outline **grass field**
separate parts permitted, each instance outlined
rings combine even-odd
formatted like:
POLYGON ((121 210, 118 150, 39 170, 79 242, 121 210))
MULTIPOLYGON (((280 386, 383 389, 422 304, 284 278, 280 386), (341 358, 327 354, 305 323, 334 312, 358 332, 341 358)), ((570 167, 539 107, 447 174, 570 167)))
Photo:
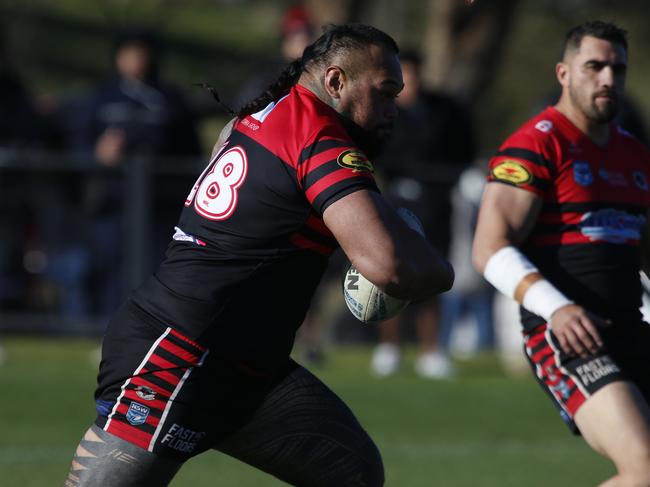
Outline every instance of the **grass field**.
MULTIPOLYGON (((330 349, 325 366, 313 370, 345 399, 374 438, 383 454, 388 486, 534 487, 539 486, 572 487, 593 486, 613 473, 613 467, 587 447, 581 439, 572 437, 531 377, 513 378, 504 375, 495 356, 487 355, 458 363, 460 376, 452 381, 426 381, 415 377, 407 363, 402 373, 387 379, 375 379, 368 374, 369 348, 345 348, 330 349)), ((45 487, 62 485, 72 453, 81 435, 94 417, 92 398, 96 369, 90 358, 97 343, 83 340, 48 340, 8 338, 3 341, 9 358, 0 370, 0 485, 7 487, 45 487)), ((173 482, 172 486, 197 486, 271 487, 287 485, 218 453, 206 453, 188 463, 173 482)))

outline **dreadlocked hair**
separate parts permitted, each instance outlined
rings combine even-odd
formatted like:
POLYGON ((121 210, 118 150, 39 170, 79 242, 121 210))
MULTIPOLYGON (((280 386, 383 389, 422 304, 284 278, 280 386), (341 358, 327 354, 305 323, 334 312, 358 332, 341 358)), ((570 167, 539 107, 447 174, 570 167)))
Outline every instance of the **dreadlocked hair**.
POLYGON ((399 49, 395 41, 389 35, 378 29, 368 25, 356 23, 340 25, 330 25, 326 26, 323 34, 315 41, 304 49, 302 57, 288 64, 281 73, 276 81, 271 84, 257 97, 244 105, 238 110, 237 115, 241 117, 260 111, 270 103, 277 101, 288 92, 298 81, 302 73, 309 70, 312 66, 325 66, 336 56, 343 53, 366 48, 371 45, 376 45, 390 50, 398 55, 399 49))

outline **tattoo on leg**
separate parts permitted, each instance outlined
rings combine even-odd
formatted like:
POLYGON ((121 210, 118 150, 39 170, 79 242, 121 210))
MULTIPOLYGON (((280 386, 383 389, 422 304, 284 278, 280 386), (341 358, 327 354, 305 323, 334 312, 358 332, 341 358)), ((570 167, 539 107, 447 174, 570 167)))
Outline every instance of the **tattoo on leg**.
POLYGON ((90 467, 93 460, 97 458, 97 450, 105 443, 91 428, 86 431, 75 452, 65 485, 65 487, 76 487, 80 481, 80 471, 86 470, 90 467))
POLYGON ((68 475, 65 482, 65 487, 80 487, 137 486, 142 485, 159 486, 167 485, 181 466, 181 462, 161 457, 129 443, 104 431, 95 424, 87 431, 76 449, 68 475))

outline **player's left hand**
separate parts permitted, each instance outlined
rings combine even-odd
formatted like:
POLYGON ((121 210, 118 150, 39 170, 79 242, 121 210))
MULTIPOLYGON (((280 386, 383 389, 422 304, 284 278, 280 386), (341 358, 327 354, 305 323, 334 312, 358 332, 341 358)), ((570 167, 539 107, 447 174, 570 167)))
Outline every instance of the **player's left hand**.
POLYGON ((573 356, 577 355, 584 358, 596 352, 604 345, 598 329, 599 326, 607 326, 607 321, 600 318, 593 314, 588 312, 582 307, 575 304, 568 304, 558 309, 551 317, 550 327, 558 340, 563 351, 568 354, 573 356))

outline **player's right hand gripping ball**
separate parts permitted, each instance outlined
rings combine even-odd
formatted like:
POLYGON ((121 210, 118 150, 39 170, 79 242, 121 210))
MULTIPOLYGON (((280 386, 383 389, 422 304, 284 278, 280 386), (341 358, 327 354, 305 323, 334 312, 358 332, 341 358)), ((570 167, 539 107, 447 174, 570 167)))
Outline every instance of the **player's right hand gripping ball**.
MULTIPOLYGON (((356 318, 364 323, 371 323, 385 321, 395 316, 409 304, 408 300, 399 299, 388 295, 359 273, 354 266, 350 265, 344 274, 343 283, 343 293, 345 302, 349 310, 356 318)), ((400 207, 397 212, 411 228, 417 231, 424 236, 424 232, 421 222, 412 212, 400 207)))

